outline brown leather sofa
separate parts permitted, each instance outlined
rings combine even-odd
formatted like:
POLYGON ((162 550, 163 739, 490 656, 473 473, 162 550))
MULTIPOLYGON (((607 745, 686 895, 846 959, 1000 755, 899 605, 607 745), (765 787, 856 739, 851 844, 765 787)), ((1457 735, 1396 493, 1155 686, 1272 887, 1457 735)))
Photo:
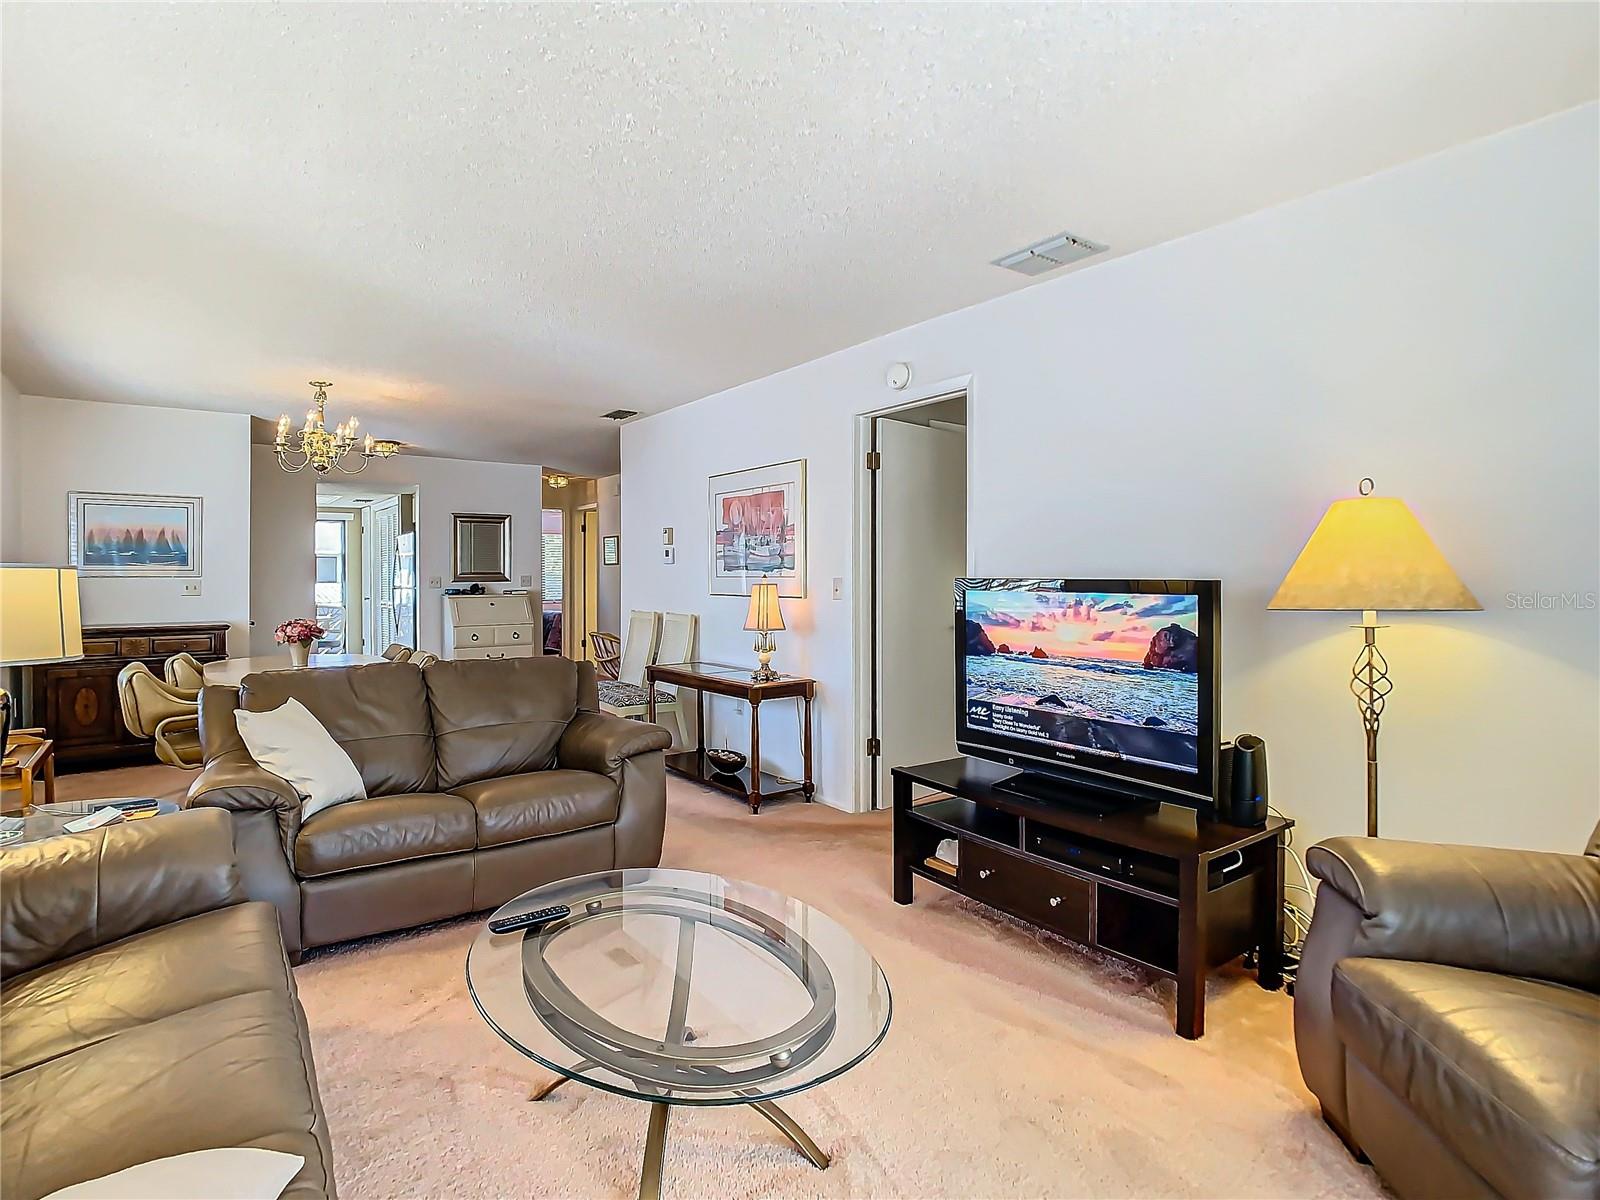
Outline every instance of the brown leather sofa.
POLYGON ((1600 1196, 1600 856, 1599 827, 1586 855, 1567 855, 1354 838, 1328 840, 1307 852, 1307 868, 1322 880, 1294 994, 1295 1041, 1304 1080, 1320 1101, 1324 1117, 1404 1200, 1429 1197, 1546 1199, 1600 1196))
POLYGON ((201 697, 201 732, 206 765, 189 792, 188 805, 226 808, 233 816, 240 868, 249 896, 276 904, 292 962, 303 949, 487 909, 545 882, 595 871, 659 864, 665 819, 664 751, 671 736, 660 728, 599 712, 593 664, 545 658, 435 661, 422 669, 400 662, 247 675, 239 688, 207 686, 201 697), (233 710, 269 711, 293 697, 306 706, 354 760, 369 798, 333 806, 301 821, 301 799, 285 781, 256 765, 239 736, 233 710))
POLYGON ((230 821, 219 811, 184 812, 8 849, 0 854, 0 1196, 28 1200, 144 1162, 202 1149, 252 1146, 300 1155, 306 1162, 283 1194, 289 1200, 313 1200, 335 1196, 327 1128, 317 1091, 309 1037, 271 905, 247 902, 235 864, 230 821))

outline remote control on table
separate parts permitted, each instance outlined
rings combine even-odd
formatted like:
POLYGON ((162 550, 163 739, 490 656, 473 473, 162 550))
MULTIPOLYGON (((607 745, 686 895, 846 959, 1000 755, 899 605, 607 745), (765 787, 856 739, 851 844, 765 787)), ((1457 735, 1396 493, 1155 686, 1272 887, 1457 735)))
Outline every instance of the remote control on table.
POLYGON ((489 920, 488 926, 491 933, 500 934, 533 929, 570 915, 571 909, 565 905, 557 905, 517 915, 489 920))

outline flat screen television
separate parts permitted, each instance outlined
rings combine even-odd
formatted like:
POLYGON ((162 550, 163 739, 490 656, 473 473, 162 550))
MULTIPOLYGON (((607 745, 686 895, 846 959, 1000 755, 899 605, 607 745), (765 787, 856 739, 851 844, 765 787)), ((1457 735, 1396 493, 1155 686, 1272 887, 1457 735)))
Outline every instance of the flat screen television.
POLYGON ((1168 800, 1200 807, 1213 804, 1219 742, 1217 724, 1220 705, 1220 582, 1206 580, 973 578, 956 580, 956 739, 960 752, 1022 768, 1014 790, 1070 798, 1088 792, 1091 807, 1168 800))

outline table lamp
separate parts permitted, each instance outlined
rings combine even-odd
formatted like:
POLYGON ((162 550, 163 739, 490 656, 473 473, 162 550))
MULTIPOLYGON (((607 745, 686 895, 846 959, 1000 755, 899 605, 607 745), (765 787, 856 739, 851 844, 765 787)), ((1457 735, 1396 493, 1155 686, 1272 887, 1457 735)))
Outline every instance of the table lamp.
MULTIPOLYGON (((16 666, 65 661, 83 657, 82 633, 76 568, 0 563, 0 665, 16 666)), ((12 715, 12 696, 0 686, 0 753, 9 738, 12 715)))
POLYGON ((1367 837, 1378 837, 1378 779, 1377 736, 1386 699, 1393 689, 1387 663, 1376 644, 1377 610, 1426 611, 1482 610, 1482 606, 1459 578, 1408 507, 1399 498, 1374 496, 1371 478, 1361 480, 1358 497, 1332 502, 1267 606, 1275 610, 1360 610, 1365 643, 1353 666, 1350 687, 1360 710, 1366 743, 1367 837))
POLYGON ((779 601, 778 585, 768 582, 754 584, 749 600, 749 606, 744 628, 760 633, 753 647, 761 666, 751 675, 754 682, 772 682, 780 677, 770 666, 770 661, 776 649, 770 632, 785 629, 779 601))

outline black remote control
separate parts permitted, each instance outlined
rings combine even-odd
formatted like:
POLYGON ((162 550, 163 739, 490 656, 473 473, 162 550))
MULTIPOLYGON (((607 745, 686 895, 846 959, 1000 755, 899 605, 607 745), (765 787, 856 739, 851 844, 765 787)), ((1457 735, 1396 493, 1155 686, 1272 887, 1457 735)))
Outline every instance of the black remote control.
POLYGON ((567 905, 557 905, 517 915, 493 919, 487 924, 491 933, 500 934, 532 929, 542 926, 552 921, 569 916, 571 911, 567 905))

